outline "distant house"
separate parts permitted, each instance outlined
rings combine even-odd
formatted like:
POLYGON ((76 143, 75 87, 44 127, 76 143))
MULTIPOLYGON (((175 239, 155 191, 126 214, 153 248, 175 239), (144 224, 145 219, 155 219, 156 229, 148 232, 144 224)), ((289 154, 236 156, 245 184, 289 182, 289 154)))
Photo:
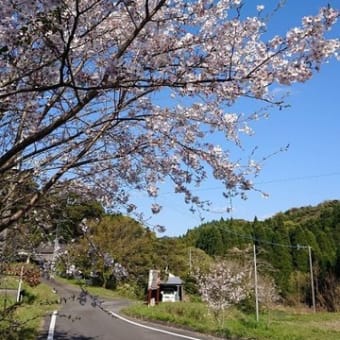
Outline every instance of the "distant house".
POLYGON ((34 261, 39 262, 37 263, 50 262, 48 263, 52 262, 54 254, 54 250, 55 250, 54 244, 50 243, 43 243, 39 245, 32 257, 34 261))
POLYGON ((160 294, 160 301, 167 302, 169 302, 182 301, 183 297, 183 282, 180 278, 169 273, 169 275, 167 281, 162 282, 161 281, 159 286, 160 294))
MULTIPOLYGON (((55 250, 55 246, 53 243, 49 242, 47 243, 41 243, 33 252, 29 252, 26 250, 19 250, 18 253, 18 260, 20 261, 24 261, 33 262, 39 264, 46 262, 50 263, 55 257, 57 252, 55 250)), ((60 245, 58 248, 58 254, 60 251, 60 245)))

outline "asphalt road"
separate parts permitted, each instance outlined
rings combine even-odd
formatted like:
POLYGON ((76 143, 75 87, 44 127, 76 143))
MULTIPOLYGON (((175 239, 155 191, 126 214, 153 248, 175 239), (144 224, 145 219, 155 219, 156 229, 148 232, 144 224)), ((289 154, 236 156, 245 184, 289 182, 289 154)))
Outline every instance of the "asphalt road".
POLYGON ((92 339, 105 340, 168 340, 185 339, 198 340, 215 339, 211 337, 188 331, 139 321, 127 318, 119 314, 120 309, 128 304, 128 301, 124 300, 103 301, 89 295, 76 287, 66 286, 60 284, 56 282, 50 281, 50 285, 55 289, 57 294, 60 296, 61 306, 56 317, 53 338, 49 330, 51 317, 46 318, 43 332, 39 340, 88 340, 92 339))

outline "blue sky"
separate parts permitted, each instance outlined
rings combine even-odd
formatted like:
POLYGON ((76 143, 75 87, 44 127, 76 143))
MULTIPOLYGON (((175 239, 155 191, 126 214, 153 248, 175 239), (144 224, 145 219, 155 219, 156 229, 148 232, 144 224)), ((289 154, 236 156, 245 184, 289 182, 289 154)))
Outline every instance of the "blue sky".
MULTIPOLYGON (((260 219, 265 219, 281 211, 285 211, 291 208, 317 204, 327 200, 340 199, 340 62, 333 60, 323 66, 319 72, 309 82, 284 89, 291 92, 286 102, 292 106, 282 111, 274 110, 270 111, 270 118, 255 125, 255 135, 244 141, 249 148, 259 146, 259 155, 270 154, 289 144, 288 151, 279 153, 267 160, 260 174, 254 181, 258 188, 269 194, 269 198, 263 198, 261 194, 257 192, 250 193, 247 200, 235 199, 231 202, 232 206, 232 212, 227 214, 226 209, 231 204, 219 195, 221 187, 218 182, 210 181, 197 193, 203 198, 212 201, 211 212, 202 214, 206 221, 229 217, 251 220, 256 216, 260 219)), ((163 206, 161 213, 149 219, 150 225, 159 224, 164 225, 167 229, 164 235, 175 236, 180 235, 202 223, 198 214, 192 214, 184 203, 182 197, 172 194, 165 188, 158 199, 163 206)), ((269 26, 269 31, 277 33, 286 31, 290 27, 298 25, 302 16, 316 13, 319 7, 328 2, 320 0, 288 0, 285 7, 275 16, 269 26)), ((275 1, 250 1, 255 4, 262 4, 271 9, 275 1)), ((334 37, 340 37, 340 22, 330 34, 334 37)), ((340 0, 328 1, 336 8, 340 9, 340 0)), ((143 206, 142 202, 147 198, 141 194, 137 199, 139 206, 143 206)))

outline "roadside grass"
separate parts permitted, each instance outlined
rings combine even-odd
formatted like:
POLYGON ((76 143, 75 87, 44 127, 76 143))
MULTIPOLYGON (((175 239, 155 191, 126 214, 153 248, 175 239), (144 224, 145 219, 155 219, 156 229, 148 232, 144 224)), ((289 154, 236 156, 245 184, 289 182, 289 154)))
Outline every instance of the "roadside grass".
MULTIPOLYGON (((1 296, 0 305, 0 339, 13 340, 19 339, 32 340, 37 338, 43 319, 47 314, 58 308, 59 299, 52 291, 50 287, 42 283, 35 287, 31 287, 24 283, 22 284, 23 294, 21 303, 16 303, 16 297, 1 296)), ((8 284, 7 288, 11 286, 18 287, 18 277, 11 277, 6 279, 8 284)))
POLYGON ((336 340, 340 339, 340 313, 332 313, 320 312, 316 313, 306 312, 297 312, 291 309, 270 310, 272 311, 260 315, 260 321, 256 322, 254 315, 246 314, 234 308, 226 311, 223 325, 214 317, 203 303, 183 302, 177 302, 175 303, 161 303, 153 307, 149 307, 142 304, 135 304, 126 308, 122 312, 126 315, 147 320, 158 321, 176 325, 203 333, 211 334, 229 339, 259 339, 296 340, 301 339, 318 340, 323 339, 332 340, 336 340))
POLYGON ((15 304, 16 300, 16 298, 15 297, 11 295, 7 295, 7 293, 1 293, 0 296, 0 312, 9 307, 15 304))
POLYGON ((91 295, 109 299, 115 299, 121 297, 115 291, 99 287, 94 286, 86 285, 85 280, 81 279, 68 279, 57 276, 54 279, 58 282, 68 285, 70 285, 77 286, 86 290, 91 295))
POLYGON ((18 287, 18 279, 17 277, 9 276, 2 276, 0 279, 0 289, 6 289, 4 288, 11 289, 17 289, 18 287))
POLYGON ((96 296, 107 299, 116 299, 121 297, 115 291, 107 289, 101 287, 89 286, 85 286, 84 289, 86 289, 87 292, 93 296, 96 296))
POLYGON ((125 285, 122 287, 120 287, 116 290, 107 289, 100 287, 96 286, 86 285, 85 280, 81 279, 69 279, 63 278, 56 276, 55 280, 61 283, 81 287, 87 291, 91 295, 100 297, 106 299, 113 299, 122 298, 135 299, 135 295, 133 291, 133 287, 129 285, 125 285))
POLYGON ((141 303, 137 303, 125 308, 121 312, 125 315, 138 318, 145 320, 157 321, 161 321, 162 323, 175 324, 181 327, 192 329, 199 332, 215 334, 215 322, 213 317, 202 303, 186 302, 176 302, 170 303, 161 303, 155 306, 151 307, 141 303))

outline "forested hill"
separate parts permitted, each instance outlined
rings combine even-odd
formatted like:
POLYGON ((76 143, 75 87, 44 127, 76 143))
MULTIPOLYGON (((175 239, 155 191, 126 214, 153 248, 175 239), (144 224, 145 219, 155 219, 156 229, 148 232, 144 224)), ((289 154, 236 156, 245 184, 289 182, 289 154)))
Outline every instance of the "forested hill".
POLYGON ((335 200, 331 201, 327 201, 316 206, 310 206, 291 209, 283 213, 281 212, 266 220, 260 221, 255 218, 254 221, 248 221, 236 219, 223 219, 211 221, 203 224, 194 229, 188 231, 183 237, 187 242, 204 250, 211 255, 221 255, 235 247, 243 247, 254 241, 260 245, 273 242, 274 239, 282 238, 283 245, 287 243, 292 246, 308 246, 315 247, 314 251, 324 250, 322 242, 325 238, 332 243, 340 239, 340 201, 335 200))
MULTIPOLYGON (((310 265, 308 254, 308 247, 311 247, 313 266, 316 278, 318 296, 322 303, 328 306, 336 299, 331 295, 335 287, 330 287, 340 280, 340 201, 334 200, 325 202, 314 207, 310 206, 291 209, 283 213, 279 213, 272 217, 263 221, 254 220, 254 221, 235 220, 231 219, 227 220, 222 219, 203 224, 196 228, 187 232, 183 237, 190 245, 201 249, 212 256, 224 256, 230 254, 235 249, 248 249, 250 244, 256 244, 259 257, 271 266, 274 278, 283 295, 288 296, 293 293, 297 285, 301 286, 302 282, 294 282, 301 279, 303 275, 309 273, 310 265)), ((304 283, 307 287, 307 276, 304 283)))

